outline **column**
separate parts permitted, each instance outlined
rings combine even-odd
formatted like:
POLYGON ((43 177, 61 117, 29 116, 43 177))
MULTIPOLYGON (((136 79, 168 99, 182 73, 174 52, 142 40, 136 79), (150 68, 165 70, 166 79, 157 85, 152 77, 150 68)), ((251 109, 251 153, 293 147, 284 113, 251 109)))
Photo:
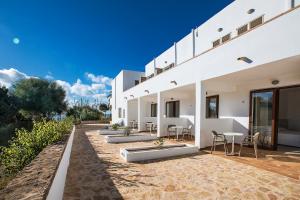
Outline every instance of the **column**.
POLYGON ((138 97, 138 131, 140 132, 145 130, 145 111, 146 107, 144 106, 146 106, 144 101, 143 101, 141 97, 138 97))
POLYGON ((197 81, 196 84, 196 96, 195 116, 195 146, 197 146, 200 148, 204 147, 203 146, 203 135, 201 135, 201 132, 204 120, 205 114, 205 90, 202 82, 201 81, 197 81))
POLYGON ((125 102, 125 109, 126 107, 125 112, 125 119, 124 120, 125 126, 129 126, 129 111, 130 113, 129 108, 129 102, 127 100, 126 98, 124 104, 125 102))
POLYGON ((157 137, 162 137, 163 135, 163 125, 162 121, 163 117, 163 109, 164 105, 163 98, 161 96, 161 92, 158 92, 157 95, 157 137))

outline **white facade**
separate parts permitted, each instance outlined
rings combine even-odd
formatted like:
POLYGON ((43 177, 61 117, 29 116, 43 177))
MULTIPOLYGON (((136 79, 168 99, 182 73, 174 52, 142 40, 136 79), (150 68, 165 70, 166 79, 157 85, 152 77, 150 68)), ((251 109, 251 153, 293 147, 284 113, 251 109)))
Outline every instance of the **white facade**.
POLYGON ((249 129, 249 118, 250 90, 296 85, 300 84, 300 30, 299 26, 300 16, 300 0, 236 0, 203 24, 191 32, 145 66, 145 72, 122 71, 112 82, 112 123, 122 122, 126 125, 133 120, 138 122, 140 131, 145 130, 145 122, 155 122, 158 127, 158 136, 165 136, 167 126, 171 124, 187 126, 192 123, 195 136, 195 145, 201 148, 211 145, 211 129, 222 132, 229 131, 242 132, 248 135, 249 129), (206 118, 206 96, 219 95, 219 117, 214 119, 206 118), (165 111, 166 102, 172 100, 180 100, 180 113, 178 118, 167 118, 165 111), (213 48, 213 42, 230 33, 229 40, 213 48), (149 109, 152 103, 157 103, 157 117, 151 117, 149 109), (250 29, 250 22, 262 16, 262 24, 250 29), (249 30, 239 36, 237 29, 247 24, 249 30), (173 63, 175 67, 156 74, 156 68, 165 69, 173 63), (135 86, 135 80, 140 80, 140 76, 151 77, 135 86), (279 80, 278 84, 272 85, 272 80, 279 80), (247 62, 240 58, 248 58, 247 62))

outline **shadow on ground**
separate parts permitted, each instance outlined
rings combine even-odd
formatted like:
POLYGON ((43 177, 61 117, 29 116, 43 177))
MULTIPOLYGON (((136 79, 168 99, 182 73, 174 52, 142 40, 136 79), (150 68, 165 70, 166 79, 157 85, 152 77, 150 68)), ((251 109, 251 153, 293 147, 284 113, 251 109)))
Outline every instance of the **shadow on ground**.
POLYGON ((138 181, 138 177, 148 177, 143 172, 137 169, 129 163, 123 163, 113 162, 110 158, 112 153, 100 151, 101 150, 95 151, 85 132, 88 131, 98 130, 100 126, 82 125, 81 129, 77 129, 75 133, 71 156, 70 165, 68 171, 64 195, 64 199, 115 199, 123 199, 123 198, 117 188, 116 184, 128 187, 140 187, 140 185, 149 185, 153 186, 155 185, 138 181), (130 171, 130 177, 128 175, 130 171))

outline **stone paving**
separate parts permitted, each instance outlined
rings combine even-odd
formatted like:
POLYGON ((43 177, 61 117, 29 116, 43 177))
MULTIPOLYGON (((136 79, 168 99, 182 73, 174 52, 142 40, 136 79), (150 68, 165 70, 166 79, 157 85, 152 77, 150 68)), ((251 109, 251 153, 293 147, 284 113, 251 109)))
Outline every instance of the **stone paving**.
POLYGON ((126 147, 149 146, 153 142, 144 142, 120 144, 109 144, 105 143, 104 138, 95 131, 88 131, 92 128, 85 128, 76 131, 72 150, 71 159, 64 195, 64 199, 163 199, 252 199, 284 199, 295 200, 300 199, 300 181, 275 173, 264 170, 248 165, 213 155, 200 152, 196 155, 157 161, 141 163, 125 163, 119 155, 119 151, 120 147, 126 147))

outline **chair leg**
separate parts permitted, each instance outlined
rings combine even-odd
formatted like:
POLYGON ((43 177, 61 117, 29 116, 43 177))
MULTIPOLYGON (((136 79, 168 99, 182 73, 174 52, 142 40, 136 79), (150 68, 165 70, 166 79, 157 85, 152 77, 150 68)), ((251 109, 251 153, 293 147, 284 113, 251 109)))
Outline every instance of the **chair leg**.
POLYGON ((240 144, 239 157, 241 155, 241 151, 243 146, 243 143, 240 144))
POLYGON ((214 145, 215 141, 213 139, 213 143, 211 149, 211 155, 214 147, 214 145))
POLYGON ((227 155, 227 149, 225 141, 224 143, 224 147, 225 155, 227 155))

